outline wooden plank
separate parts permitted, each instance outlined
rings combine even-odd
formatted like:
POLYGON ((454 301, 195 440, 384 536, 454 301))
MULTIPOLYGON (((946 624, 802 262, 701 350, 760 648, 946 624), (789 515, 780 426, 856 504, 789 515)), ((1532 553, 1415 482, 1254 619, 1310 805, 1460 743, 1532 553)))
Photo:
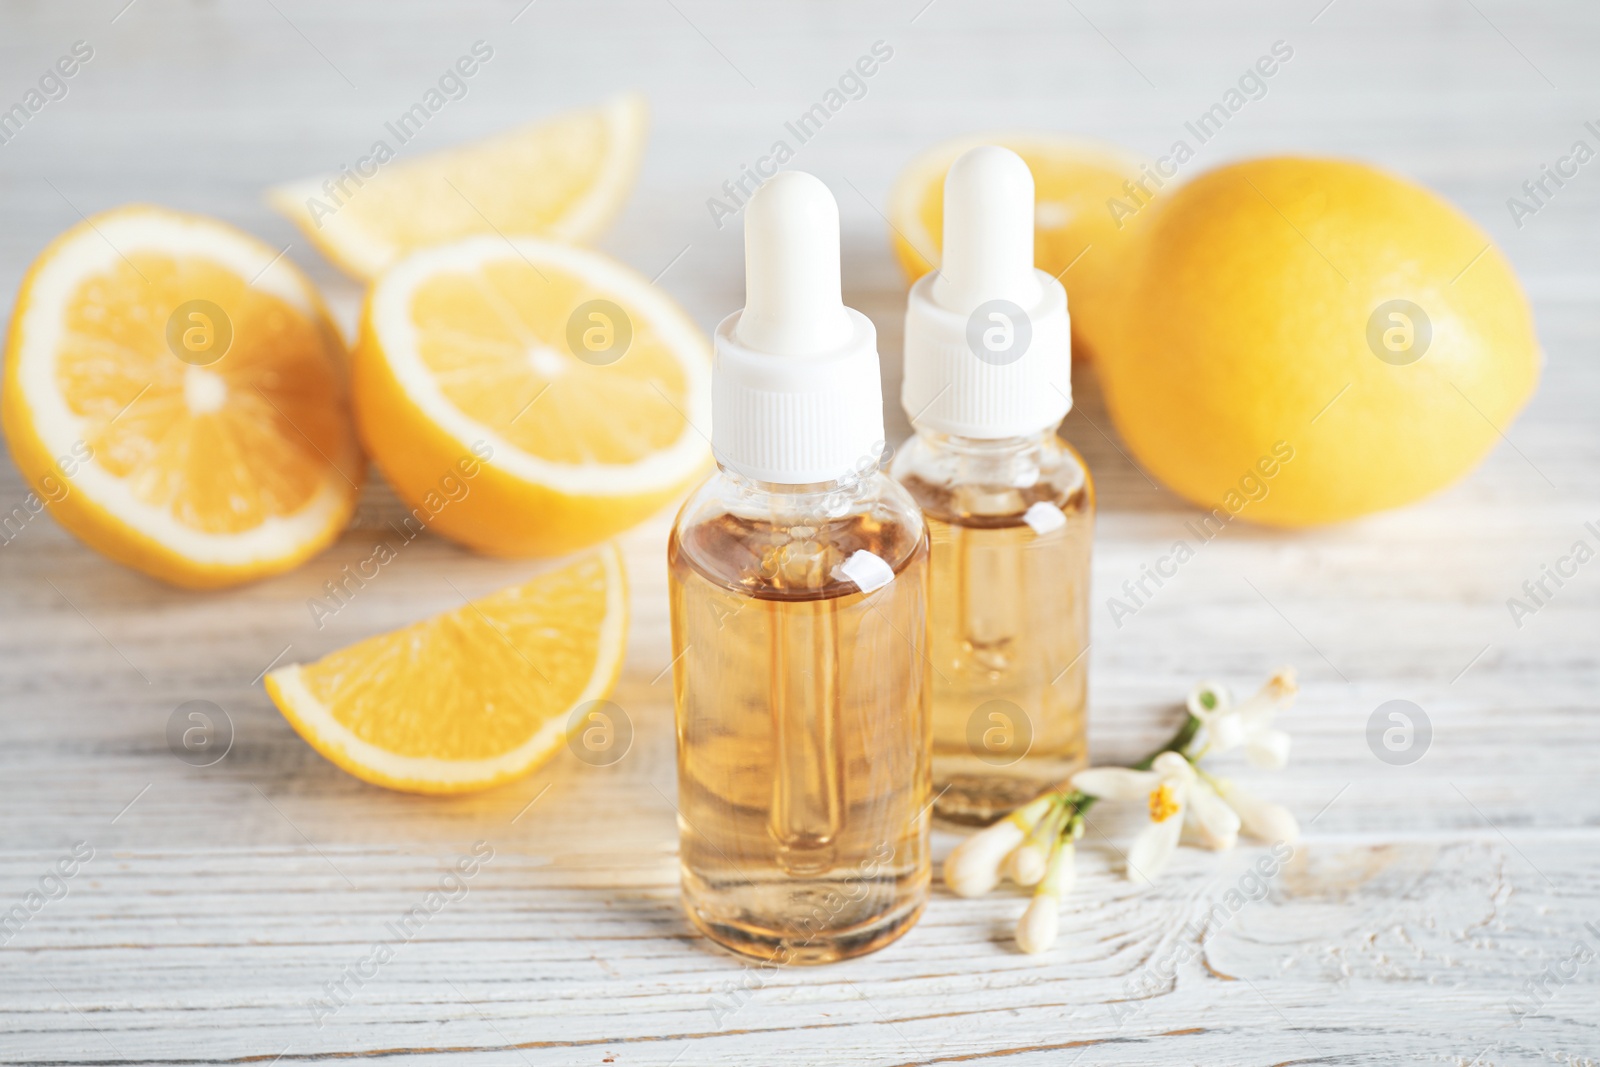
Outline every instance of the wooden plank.
MULTIPOLYGON (((879 326, 887 397, 896 397, 903 288, 879 212, 902 162, 941 137, 1002 124, 1068 129, 1159 151, 1277 38, 1293 42, 1295 60, 1197 159, 1195 169, 1256 152, 1293 150, 1371 158, 1445 192, 1500 241, 1529 287, 1548 360, 1542 390, 1479 471, 1426 503, 1359 523, 1296 534, 1230 527, 1120 628, 1104 602, 1177 537, 1193 514, 1124 456, 1090 369, 1079 368, 1067 435, 1087 456, 1099 488, 1091 740, 1100 759, 1133 758, 1166 734, 1186 686, 1207 675, 1248 687, 1281 662, 1302 670, 1291 771, 1245 778, 1293 807, 1308 833, 1296 856, 1238 911, 1213 912, 1265 851, 1182 852, 1168 879, 1141 891, 1119 874, 1126 819, 1098 812, 1056 952, 1027 958, 1009 940, 1021 896, 959 901, 940 891, 906 939, 873 957, 823 969, 760 971, 707 947, 678 910, 663 548, 669 513, 623 538, 635 611, 618 702, 635 722, 634 748, 608 769, 561 758, 525 781, 479 797, 427 800, 364 787, 311 752, 272 708, 257 680, 271 661, 306 659, 457 603, 527 576, 541 564, 486 560, 424 536, 320 629, 305 603, 343 566, 364 557, 398 503, 376 479, 342 541, 294 575, 204 596, 167 589, 98 558, 41 516, 0 548, 0 911, 20 901, 78 841, 94 856, 0 948, 0 1063, 277 1063, 379 1057, 417 1063, 872 1064, 1595 1062, 1600 1012, 1593 961, 1569 964, 1579 943, 1600 954, 1600 766, 1593 730, 1600 679, 1600 574, 1583 574, 1519 629, 1504 603, 1600 516, 1600 320, 1594 251, 1600 184, 1586 169, 1519 229, 1503 202, 1584 133, 1581 93, 1600 32, 1594 5, 1306 3, 971 5, 956 0, 761 10, 729 0, 534 5, 518 1, 433 8, 366 5, 28 5, 0 13, 0 104, 8 103, 74 39, 92 40, 97 57, 0 155, 0 291, 14 292, 28 261, 79 214, 142 198, 217 214, 292 249, 349 327, 361 294, 259 201, 262 186, 343 163, 475 38, 492 42, 497 57, 416 147, 439 147, 631 85, 651 96, 656 130, 638 191, 603 247, 660 281, 707 330, 741 299, 738 226, 714 227, 704 203, 876 39, 896 57, 795 161, 829 180, 842 202, 847 297, 879 326), (166 750, 167 717, 190 698, 223 706, 237 736, 219 765, 194 769, 166 750), (1393 697, 1424 706, 1436 733, 1420 763, 1391 768, 1366 748, 1367 717, 1393 697), (362 981, 347 978, 479 840, 494 858, 362 981)), ((0 463, 0 502, 8 510, 27 490, 10 462, 0 463)))

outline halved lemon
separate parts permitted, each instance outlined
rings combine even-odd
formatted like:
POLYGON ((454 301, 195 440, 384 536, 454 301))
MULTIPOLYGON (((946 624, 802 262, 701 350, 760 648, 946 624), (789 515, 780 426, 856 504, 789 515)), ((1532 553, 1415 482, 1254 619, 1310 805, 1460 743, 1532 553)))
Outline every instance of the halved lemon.
POLYGON ((370 280, 412 250, 476 234, 540 235, 581 244, 597 235, 620 209, 637 175, 647 133, 647 108, 642 97, 628 93, 591 109, 572 111, 473 143, 413 158, 390 159, 400 150, 397 136, 390 134, 336 173, 291 183, 269 191, 268 200, 296 223, 331 260, 356 277, 370 280))
POLYGON ((397 790, 438 794, 478 791, 526 775, 553 755, 590 717, 578 709, 608 695, 620 672, 627 625, 626 587, 621 559, 614 546, 606 546, 554 571, 393 632, 372 637, 306 665, 294 665, 270 672, 264 680, 268 694, 300 735, 326 758, 362 780, 397 790))
POLYGON ((1113 145, 1090 140, 1042 133, 998 133, 943 142, 914 159, 900 174, 891 194, 889 216, 896 255, 911 282, 935 268, 942 246, 943 185, 946 172, 958 157, 974 147, 993 144, 1012 149, 1027 162, 1035 181, 1035 266, 1059 278, 1067 290, 1075 344, 1074 355, 1087 355, 1095 344, 1113 292, 1112 282, 1119 267, 1118 251, 1129 225, 1121 207, 1113 211, 1112 201, 1119 201, 1137 213, 1143 192, 1130 193, 1127 185, 1143 181, 1145 190, 1157 191, 1142 157, 1113 145))
POLYGON ((364 469, 347 408, 343 345, 309 280, 279 252, 219 221, 152 207, 129 206, 88 219, 56 239, 31 267, 20 288, 7 345, 2 421, 17 466, 60 523, 83 541, 117 561, 183 587, 220 587, 288 570, 336 539, 353 509, 364 469))
POLYGON ((481 237, 416 252, 369 289, 355 358, 354 395, 358 427, 370 454, 418 521, 474 549, 497 555, 557 555, 594 545, 644 519, 686 491, 709 466, 710 356, 707 340, 681 309, 643 277, 600 253, 531 238, 481 237))

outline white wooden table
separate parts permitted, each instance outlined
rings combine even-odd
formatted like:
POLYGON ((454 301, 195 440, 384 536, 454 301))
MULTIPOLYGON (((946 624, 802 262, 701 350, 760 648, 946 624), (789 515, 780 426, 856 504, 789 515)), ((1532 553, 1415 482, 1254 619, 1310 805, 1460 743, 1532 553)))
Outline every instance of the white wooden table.
MULTIPOLYGON (((1193 166, 1274 150, 1359 155, 1414 176, 1455 199, 1501 241, 1530 290, 1549 364, 1535 401, 1473 477, 1419 507, 1300 535, 1230 527, 1133 619, 1113 628, 1102 599, 1168 545, 1191 512, 1123 458, 1088 372, 1066 431, 1087 455, 1100 485, 1091 741, 1101 758, 1128 758, 1165 735, 1188 683, 1212 675, 1246 688, 1284 661, 1302 669, 1292 770, 1258 785, 1290 802, 1309 832, 1270 892, 1200 938, 1182 929, 1231 889, 1260 852, 1184 853, 1153 891, 1123 882, 1106 841, 1091 833, 1056 952, 1027 958, 1009 940, 1020 897, 959 901, 939 892, 914 932, 879 955, 830 968, 754 973, 694 935, 678 909, 662 516, 624 540, 634 588, 631 650, 617 695, 637 730, 629 756, 603 769, 564 756, 527 781, 478 797, 439 801, 384 792, 348 778, 301 742, 261 692, 261 672, 451 606, 456 593, 493 590, 535 570, 425 539, 319 632, 304 604, 326 578, 364 553, 395 500, 376 485, 341 543, 294 575, 217 595, 181 594, 102 560, 40 517, 0 549, 0 911, 19 903, 75 844, 92 858, 0 948, 0 1063, 298 1063, 335 1058, 508 1064, 1313 1063, 1592 1063, 1600 1053, 1600 965, 1574 946, 1600 954, 1600 563, 1591 564, 1519 630, 1504 602, 1600 519, 1599 163, 1591 163, 1519 229, 1503 203, 1580 137, 1591 142, 1600 12, 1591 4, 1496 0, 1006 4, 959 0, 751 5, 730 0, 317 5, 304 0, 97 0, 0 9, 0 103, 7 106, 80 38, 95 57, 0 155, 0 298, 50 237, 85 213, 140 199, 212 213, 264 235, 313 273, 348 326, 359 293, 259 199, 265 185, 346 163, 479 38, 495 58, 422 136, 438 147, 631 86, 650 95, 655 129, 638 191, 603 246, 662 282, 707 328, 741 301, 739 229, 714 227, 705 202, 880 39, 894 57, 794 160, 833 184, 844 212, 847 296, 879 324, 889 388, 896 396, 903 288, 879 214, 898 166, 939 137, 1003 125, 1072 130, 1161 151, 1277 39, 1296 55, 1193 166), (1395 697, 1426 708, 1435 736, 1420 763, 1389 767, 1368 751, 1368 715, 1395 697), (168 717, 188 699, 221 705, 236 733, 222 762, 195 769, 168 751, 168 717), (476 840, 494 849, 478 875, 375 969, 362 963, 476 840), (312 1007, 347 970, 366 971, 330 1013, 312 1007), (1544 982, 1519 1026, 1514 1000, 1544 982)), ((0 464, 4 511, 26 492, 9 460, 0 464)))

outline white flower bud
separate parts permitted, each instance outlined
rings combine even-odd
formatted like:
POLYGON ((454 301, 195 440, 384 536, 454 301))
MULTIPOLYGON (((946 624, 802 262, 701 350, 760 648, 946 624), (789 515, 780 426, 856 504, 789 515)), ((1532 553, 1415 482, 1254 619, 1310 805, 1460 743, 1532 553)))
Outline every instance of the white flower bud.
POLYGON ((1048 858, 1048 844, 1042 844, 1030 837, 1005 857, 1004 873, 1014 882, 1021 887, 1031 887, 1037 885, 1043 878, 1047 870, 1048 858))
POLYGON ((1056 805, 1056 794, 1047 792, 1041 797, 1035 798, 987 829, 981 830, 955 847, 944 862, 944 882, 956 896, 981 896, 994 889, 1000 879, 1000 865, 1047 813, 1051 813, 1056 805))
POLYGON ((1054 943, 1058 935, 1061 898, 1070 891, 1075 879, 1073 863, 1075 849, 1073 845, 1058 840, 1049 857, 1046 874, 1017 925, 1016 938, 1019 948, 1026 953, 1037 954, 1048 950, 1054 943))
POLYGON ((1001 864, 1022 841, 1045 814, 1053 809, 1055 797, 1047 793, 1013 812, 1005 819, 976 834, 958 846, 946 859, 943 870, 946 884, 957 896, 968 897, 980 896, 991 890, 999 882, 1001 864))
POLYGON ((1044 952, 1053 946, 1058 936, 1060 900, 1056 895, 1040 893, 1032 899, 1018 923, 1015 936, 1019 948, 1025 953, 1036 954, 1044 952))
POLYGON ((1025 830, 1008 819, 991 826, 960 844, 946 859, 943 867, 944 879, 949 889, 959 897, 974 897, 984 895, 998 884, 1001 864, 1006 857, 1025 837, 1025 830))
POLYGON ((1035 886, 1046 876, 1053 851, 1068 821, 1069 809, 1065 803, 1051 805, 1033 827, 1025 841, 1009 854, 1002 868, 1003 873, 1021 887, 1035 886))
POLYGON ((1245 822, 1246 832, 1256 839, 1269 842, 1280 841, 1291 844, 1297 841, 1300 833, 1297 820, 1285 806, 1270 802, 1259 802, 1245 822))
POLYGON ((1287 732, 1277 729, 1266 729, 1258 732, 1247 741, 1246 748, 1246 756, 1252 764, 1263 769, 1279 769, 1286 765, 1291 745, 1291 737, 1287 732))
POLYGON ((1223 782, 1221 790, 1222 797, 1239 815, 1243 831, 1255 839, 1268 842, 1280 841, 1292 844, 1299 839, 1299 826, 1293 814, 1283 805, 1263 800, 1229 782, 1223 782))

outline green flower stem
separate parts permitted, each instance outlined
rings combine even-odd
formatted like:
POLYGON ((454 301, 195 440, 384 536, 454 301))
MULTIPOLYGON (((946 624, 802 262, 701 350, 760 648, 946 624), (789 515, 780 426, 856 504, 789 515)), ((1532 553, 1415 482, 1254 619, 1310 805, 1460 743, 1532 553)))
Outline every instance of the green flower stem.
POLYGON ((1048 850, 1059 836, 1071 815, 1074 794, 1066 794, 1053 797, 1049 808, 1024 839, 1020 847, 1036 843, 1048 850))
POLYGON ((1075 790, 1062 796, 1062 809, 1063 817, 1057 825, 1055 835, 1057 844, 1063 842, 1070 843, 1084 834, 1084 815, 1100 798, 1075 790))
POLYGON ((1149 770, 1158 756, 1164 752, 1173 751, 1190 758, 1185 751, 1192 742, 1202 725, 1201 721, 1191 714, 1180 728, 1166 744, 1152 752, 1139 762, 1131 766, 1136 770, 1149 770))
POLYGON ((1072 838, 1068 836, 1059 836, 1052 844, 1048 858, 1046 874, 1035 889, 1034 897, 1048 896, 1059 899, 1062 893, 1062 882, 1070 867, 1069 854, 1072 838))

